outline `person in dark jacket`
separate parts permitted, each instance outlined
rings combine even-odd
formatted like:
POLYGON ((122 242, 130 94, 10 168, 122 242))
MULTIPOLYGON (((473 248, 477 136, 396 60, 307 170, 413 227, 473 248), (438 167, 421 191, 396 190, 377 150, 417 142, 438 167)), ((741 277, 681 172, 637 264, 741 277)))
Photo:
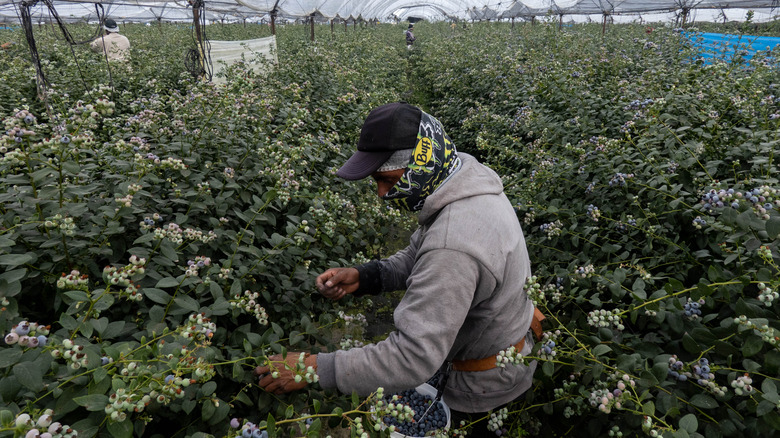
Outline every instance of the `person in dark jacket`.
MULTIPOLYGON (((377 182, 377 195, 399 208, 418 213, 419 227, 411 237, 408 247, 385 259, 372 261, 361 266, 330 269, 316 277, 316 285, 323 296, 336 300, 348 294, 359 295, 406 290, 394 314, 394 330, 385 340, 359 348, 307 356, 305 365, 315 368, 321 387, 367 396, 380 387, 389 393, 416 387, 425 382, 439 370, 451 367, 442 398, 452 411, 454 428, 460 419, 476 418, 521 396, 530 388, 536 362, 497 365, 497 355, 512 348, 523 355, 529 355, 534 342, 529 330, 536 312, 523 287, 531 272, 524 236, 512 205, 504 193, 500 176, 468 154, 458 152, 439 120, 414 106, 402 102, 383 105, 371 111, 362 128, 357 150, 336 174, 346 180, 358 180, 370 176, 377 182)), ((271 366, 256 368, 260 386, 273 393, 282 393, 303 388, 306 381, 295 382, 292 371, 279 369, 277 379, 270 375, 271 366)), ((299 355, 287 355, 286 362, 294 367, 299 355)), ((285 359, 277 355, 268 359, 277 362, 285 359)))
POLYGON ((407 46, 407 49, 411 50, 413 46, 413 44, 416 39, 413 33, 413 29, 414 25, 410 23, 407 30, 405 32, 405 38, 407 46))

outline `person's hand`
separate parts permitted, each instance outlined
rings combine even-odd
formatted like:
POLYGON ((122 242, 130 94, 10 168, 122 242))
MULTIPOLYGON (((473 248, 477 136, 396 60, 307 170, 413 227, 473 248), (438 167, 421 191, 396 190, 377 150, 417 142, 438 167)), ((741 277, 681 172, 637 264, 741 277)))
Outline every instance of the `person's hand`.
POLYGON ((341 299, 346 295, 354 292, 358 289, 359 283, 359 273, 356 268, 332 268, 321 274, 317 278, 315 284, 320 293, 326 297, 335 300, 341 299))
POLYGON ((301 353, 288 352, 286 358, 280 355, 276 355, 268 357, 267 365, 255 367, 254 373, 258 378, 258 382, 259 386, 268 392, 275 394, 281 394, 302 389, 309 383, 306 377, 307 371, 309 375, 309 380, 316 378, 317 358, 317 354, 311 355, 305 353, 302 364, 300 359, 301 353))

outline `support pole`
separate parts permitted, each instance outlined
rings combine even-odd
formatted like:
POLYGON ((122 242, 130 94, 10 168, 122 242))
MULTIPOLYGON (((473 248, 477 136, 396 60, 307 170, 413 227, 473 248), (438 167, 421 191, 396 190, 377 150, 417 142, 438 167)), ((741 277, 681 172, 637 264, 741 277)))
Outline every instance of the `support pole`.
POLYGON ((37 95, 40 101, 47 102, 46 81, 41 65, 37 50, 36 42, 34 38, 32 21, 30 12, 30 8, 38 1, 33 2, 23 1, 20 10, 20 20, 25 31, 25 35, 31 55, 32 61, 36 71, 36 83, 37 95))
POLYGON ((272 35, 276 35, 275 22, 277 12, 278 11, 275 10, 271 11, 271 31, 272 35))
POLYGON ((602 32, 602 36, 604 36, 605 35, 606 25, 608 15, 605 13, 604 15, 603 13, 602 32))
POLYGON ((559 14, 559 30, 563 29, 562 28, 562 22, 563 14, 559 14))
POLYGON ((315 40, 314 25, 314 13, 312 13, 310 17, 310 26, 311 24, 310 31, 310 40, 313 41, 315 40))
POLYGON ((206 59, 205 46, 203 34, 203 30, 200 25, 203 6, 204 5, 203 0, 197 0, 192 4, 193 12, 193 25, 196 35, 196 49, 198 56, 198 65, 200 69, 200 76, 204 77, 208 80, 211 80, 211 77, 207 77, 207 71, 205 63, 206 59))

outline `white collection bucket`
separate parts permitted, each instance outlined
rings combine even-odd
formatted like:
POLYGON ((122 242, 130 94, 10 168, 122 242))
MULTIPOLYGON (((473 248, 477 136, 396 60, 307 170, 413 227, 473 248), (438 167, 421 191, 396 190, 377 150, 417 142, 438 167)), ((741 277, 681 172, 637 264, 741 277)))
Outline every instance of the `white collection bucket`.
MULTIPOLYGON (((415 388, 417 392, 423 395, 427 395, 433 398, 435 398, 437 391, 434 387, 426 383, 424 383, 415 388)), ((439 402, 443 409, 445 413, 446 418, 446 422, 445 426, 446 428, 450 427, 451 421, 451 413, 449 408, 442 399, 439 402)), ((391 432, 390 436, 394 438, 411 438, 411 436, 407 435, 395 431, 391 432)))

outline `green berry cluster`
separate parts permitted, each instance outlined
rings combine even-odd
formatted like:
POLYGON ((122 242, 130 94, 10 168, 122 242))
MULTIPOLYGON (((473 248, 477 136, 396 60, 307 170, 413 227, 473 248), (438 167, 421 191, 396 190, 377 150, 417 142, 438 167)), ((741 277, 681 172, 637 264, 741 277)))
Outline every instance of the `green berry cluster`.
POLYGON ((72 217, 64 217, 60 214, 56 214, 55 216, 49 218, 44 222, 44 226, 48 229, 59 229, 64 235, 69 236, 73 236, 75 233, 76 225, 72 217))
POLYGON ((606 328, 611 326, 620 331, 624 330, 625 328, 621 321, 621 317, 618 311, 609 311, 604 309, 600 309, 589 312, 588 319, 588 324, 594 327, 601 328, 606 328))
POLYGON ((78 432, 69 426, 53 421, 54 410, 49 409, 45 409, 38 417, 36 421, 32 421, 34 417, 27 413, 21 413, 13 420, 12 425, 17 433, 13 436, 29 438, 78 438, 78 432))
POLYGON ((545 295, 541 285, 538 281, 538 276, 530 276, 526 278, 525 286, 524 288, 529 298, 533 303, 535 307, 537 307, 545 302, 545 295))
POLYGON ((496 356, 496 367, 504 368, 507 364, 518 365, 524 363, 523 356, 520 351, 516 350, 515 346, 512 346, 507 349, 499 351, 499 352, 496 356))
POLYGON ((64 339, 62 342, 61 347, 54 348, 51 352, 52 357, 56 359, 63 359, 68 362, 71 369, 76 370, 89 365, 89 361, 84 350, 86 348, 82 345, 76 345, 71 339, 64 339))
POLYGON ((494 432, 500 430, 503 425, 505 420, 507 420, 508 416, 508 409, 505 407, 496 412, 491 413, 488 422, 487 429, 494 432))
POLYGON ((762 302, 767 307, 771 307, 775 300, 780 299, 780 295, 777 291, 773 291, 769 286, 764 283, 758 283, 758 287, 759 291, 758 300, 762 302))
POLYGON ((250 290, 246 290, 243 294, 236 294, 235 299, 230 301, 230 307, 238 309, 253 314, 261 325, 268 325, 268 316, 264 307, 261 306, 258 301, 260 296, 259 292, 251 292, 250 290))
POLYGON ((106 266, 103 270, 103 278, 106 284, 120 287, 120 296, 126 297, 132 301, 143 301, 143 295, 139 286, 133 282, 145 274, 145 269, 146 259, 132 255, 129 260, 129 264, 120 268, 112 266, 106 266))
POLYGON ((731 386, 734 390, 735 394, 739 396, 752 394, 756 390, 752 385, 753 382, 751 378, 748 373, 744 373, 744 375, 738 377, 731 382, 731 386))
POLYGON ((775 346, 780 342, 780 336, 777 335, 774 328, 765 323, 756 323, 744 315, 742 315, 734 319, 735 324, 739 324, 741 326, 738 331, 751 330, 757 335, 761 337, 763 341, 775 346))

